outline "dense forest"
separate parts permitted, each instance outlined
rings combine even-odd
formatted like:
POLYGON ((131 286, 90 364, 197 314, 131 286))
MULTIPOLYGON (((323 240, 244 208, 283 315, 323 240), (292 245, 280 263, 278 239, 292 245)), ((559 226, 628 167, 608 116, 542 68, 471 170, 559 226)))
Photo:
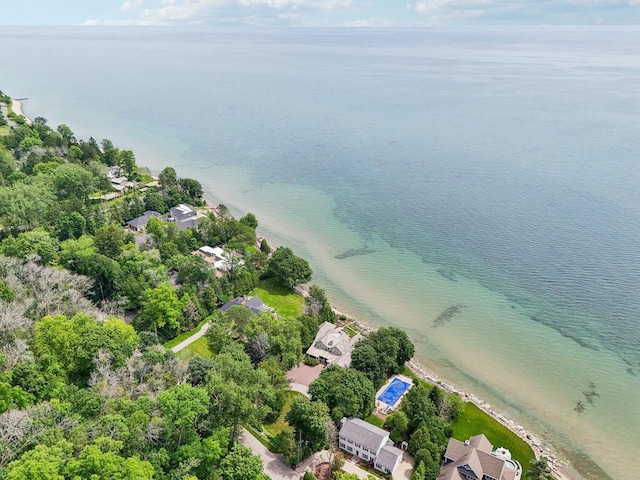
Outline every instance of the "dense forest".
MULTIPOLYGON (((136 164, 134 152, 116 147, 109 139, 80 141, 66 124, 53 129, 39 116, 31 123, 9 110, 0 119, 0 477, 8 479, 205 479, 244 480, 264 478, 262 460, 237 441, 245 427, 257 432, 286 413, 283 428, 266 441, 293 466, 314 452, 335 447, 340 418, 347 416, 366 418, 373 412, 375 390, 413 356, 413 345, 402 330, 386 327, 369 335, 355 347, 352 368, 327 367, 309 388, 310 398, 290 395, 285 372, 301 362, 314 363, 303 355, 322 322, 338 320, 321 288, 312 285, 300 311, 295 314, 255 313, 240 304, 222 312, 220 307, 234 298, 248 295, 265 282, 285 290, 310 281, 312 274, 309 264, 286 247, 272 248, 255 234, 258 221, 251 212, 236 221, 224 205, 207 206, 199 181, 181 177, 169 166, 156 177, 136 164), (207 323, 205 355, 176 353, 162 344, 207 323), (230 262, 222 274, 193 252, 204 245, 222 246, 230 262), (170 209, 182 203, 200 209, 198 224, 185 229, 166 215, 170 209), (144 232, 129 231, 124 225, 150 211, 158 213, 148 219, 144 232), (114 191, 114 176, 124 179, 129 187, 114 191)), ((400 410, 388 417, 385 425, 395 442, 407 441, 409 452, 416 458, 415 480, 435 479, 460 401, 456 397, 421 383, 408 392, 400 410)), ((339 469, 341 460, 338 453, 333 464, 335 478, 351 478, 339 469)), ((0 101, 9 106, 12 100, 0 92, 0 101)))

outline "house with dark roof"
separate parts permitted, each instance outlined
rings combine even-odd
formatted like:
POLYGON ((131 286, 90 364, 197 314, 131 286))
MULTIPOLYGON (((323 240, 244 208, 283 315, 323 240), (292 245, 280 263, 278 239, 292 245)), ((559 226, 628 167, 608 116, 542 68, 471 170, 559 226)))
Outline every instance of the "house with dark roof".
POLYGON ((254 314, 259 315, 260 313, 269 312, 272 310, 263 303, 259 296, 256 295, 251 297, 241 296, 243 297, 237 297, 223 305, 219 310, 222 312, 225 312, 231 308, 235 306, 243 305, 251 310, 254 314))
POLYGON ((127 223, 127 227, 131 230, 136 232, 140 232, 145 230, 148 222, 151 217, 161 218, 163 216, 159 213, 154 211, 145 211, 143 215, 132 220, 127 223))
POLYGON ((375 469, 391 475, 403 457, 403 451, 393 446, 393 442, 388 438, 390 433, 361 419, 353 417, 347 419, 343 419, 343 423, 339 433, 339 445, 341 449, 373 465, 375 469))
POLYGON ((323 322, 320 326, 317 334, 312 344, 305 353, 325 364, 335 364, 344 367, 349 367, 351 360, 351 353, 354 347, 363 337, 359 334, 351 337, 340 327, 328 322, 323 322))
POLYGON ((510 451, 502 447, 493 451, 493 446, 484 434, 479 434, 463 442, 451 438, 446 449, 442 468, 437 480, 520 480, 522 469, 519 463, 511 458, 510 451))

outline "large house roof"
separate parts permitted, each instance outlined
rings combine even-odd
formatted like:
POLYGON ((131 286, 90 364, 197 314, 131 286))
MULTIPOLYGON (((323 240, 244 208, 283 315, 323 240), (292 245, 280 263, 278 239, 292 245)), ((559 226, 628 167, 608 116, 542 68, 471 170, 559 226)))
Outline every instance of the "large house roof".
POLYGON ((228 302, 219 309, 221 312, 225 312, 231 308, 235 306, 243 305, 250 309, 253 313, 258 315, 261 313, 269 311, 269 307, 265 306, 264 304, 258 295, 250 297, 237 297, 232 300, 228 302))
POLYGON ((443 466, 440 474, 437 480, 460 480, 464 478, 460 473, 460 470, 468 475, 472 472, 478 479, 482 479, 484 475, 489 476, 498 480, 514 480, 516 477, 516 472, 513 468, 509 468, 504 460, 491 454, 493 446, 483 434, 481 434, 470 438, 471 439, 464 443, 452 438, 450 439, 444 457, 450 461, 443 466))
POLYGON ((393 446, 389 445, 384 445, 380 450, 376 459, 376 464, 377 464, 385 468, 389 471, 393 471, 395 469, 397 462, 401 459, 403 455, 403 451, 393 446))
POLYGON ((349 367, 351 360, 351 352, 356 343, 363 337, 359 334, 352 338, 342 329, 331 323, 327 322, 323 322, 320 326, 317 334, 312 344, 308 349, 306 353, 315 358, 324 358, 327 363, 335 364, 345 367, 349 367))
POLYGON ((344 423, 339 433, 339 436, 350 440, 363 446, 376 455, 380 449, 386 442, 389 436, 388 432, 380 428, 370 424, 359 418, 349 418, 344 423))

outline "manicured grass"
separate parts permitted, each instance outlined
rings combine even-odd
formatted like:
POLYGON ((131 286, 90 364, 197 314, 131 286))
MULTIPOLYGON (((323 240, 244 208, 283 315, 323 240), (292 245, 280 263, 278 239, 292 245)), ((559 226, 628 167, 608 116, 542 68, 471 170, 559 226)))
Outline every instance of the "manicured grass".
POLYGON ((493 445, 494 448, 503 447, 507 448, 511 453, 512 458, 520 463, 523 469, 522 480, 527 480, 526 472, 529 466, 531 460, 535 460, 535 455, 529 445, 506 427, 481 410, 475 405, 469 402, 465 402, 462 406, 459 416, 454 425, 453 433, 453 437, 460 441, 464 441, 472 436, 483 433, 493 445))
POLYGON ((365 418, 365 421, 371 424, 380 428, 383 428, 384 422, 384 420, 380 418, 373 414, 371 414, 371 415, 365 418))
POLYGON ((422 385, 428 389, 430 390, 433 389, 433 385, 417 377, 408 367, 404 366, 400 368, 399 373, 408 377, 412 379, 414 383, 414 385, 422 385))
POLYGON ((343 329, 351 338, 356 336, 358 333, 356 330, 349 326, 345 326, 343 329))
POLYGON ((278 453, 273 446, 269 440, 265 432, 263 431, 261 432, 249 425, 246 425, 245 427, 247 431, 251 433, 254 437, 272 453, 278 453))
POLYGON ((163 346, 168 349, 172 348, 193 335, 193 334, 197 333, 206 322, 204 319, 196 328, 192 330, 179 335, 176 337, 164 343, 163 346))
POLYGON ((286 415, 289 411, 291 407, 291 404, 294 398, 303 396, 303 394, 299 392, 293 391, 288 391, 286 394, 286 399, 282 409, 279 416, 274 423, 262 426, 269 436, 273 437, 281 433, 288 424, 285 419, 286 415))
POLYGON ((9 134, 10 132, 10 127, 7 125, 3 125, 5 126, 0 126, 0 136, 5 136, 9 134))
POLYGON ((206 337, 202 337, 197 340, 181 351, 189 351, 197 355, 204 357, 212 358, 213 355, 209 348, 207 339, 206 337))
POLYGON ((272 279, 268 279, 261 282, 258 288, 256 288, 250 295, 258 295, 265 304, 275 309, 279 316, 290 318, 295 318, 302 314, 304 310, 304 298, 292 291, 292 290, 277 283, 272 279))

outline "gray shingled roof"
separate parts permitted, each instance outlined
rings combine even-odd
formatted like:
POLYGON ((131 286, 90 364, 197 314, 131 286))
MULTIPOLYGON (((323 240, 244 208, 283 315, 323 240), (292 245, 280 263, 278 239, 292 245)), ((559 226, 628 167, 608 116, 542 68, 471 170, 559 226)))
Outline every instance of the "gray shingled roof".
POLYGON ((350 418, 346 420, 341 429, 339 435, 363 446, 376 455, 382 445, 384 445, 389 435, 388 432, 380 428, 370 424, 358 418, 350 418))
POLYGON ((153 211, 145 211, 143 215, 132 220, 126 223, 128 225, 133 226, 137 228, 144 228, 147 224, 150 217, 154 216, 159 218, 162 216, 160 213, 153 211))
POLYGON ((403 451, 393 446, 386 445, 381 448, 376 459, 376 464, 381 466, 392 472, 394 469, 398 460, 398 459, 402 459, 403 451))
POLYGON ((222 312, 225 312, 234 306, 243 305, 250 309, 254 314, 259 315, 260 313, 269 311, 268 307, 266 307, 258 295, 247 298, 241 297, 237 297, 223 305, 219 310, 222 312))

